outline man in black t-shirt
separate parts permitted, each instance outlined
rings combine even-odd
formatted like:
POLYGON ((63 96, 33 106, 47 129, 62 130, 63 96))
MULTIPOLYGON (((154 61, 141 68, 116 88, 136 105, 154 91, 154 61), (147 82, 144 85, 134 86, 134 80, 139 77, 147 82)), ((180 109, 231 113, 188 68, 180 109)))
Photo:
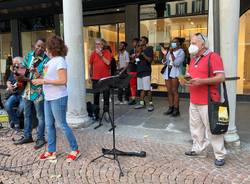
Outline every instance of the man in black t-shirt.
POLYGON ((141 48, 137 50, 136 56, 135 60, 137 65, 137 89, 140 90, 140 103, 134 108, 137 109, 145 108, 146 104, 144 99, 146 95, 148 96, 149 100, 148 111, 152 111, 154 110, 153 101, 152 103, 151 83, 151 73, 152 71, 151 67, 151 63, 153 58, 153 48, 147 46, 148 42, 148 38, 144 36, 140 38, 140 46, 141 48))

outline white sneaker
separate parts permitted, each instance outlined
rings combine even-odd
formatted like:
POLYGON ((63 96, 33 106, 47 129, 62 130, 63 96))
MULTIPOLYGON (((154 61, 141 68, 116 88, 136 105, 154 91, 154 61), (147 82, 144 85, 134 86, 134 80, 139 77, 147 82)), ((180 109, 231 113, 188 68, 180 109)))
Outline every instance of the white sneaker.
POLYGON ((124 101, 123 104, 126 105, 130 102, 127 101, 124 101))

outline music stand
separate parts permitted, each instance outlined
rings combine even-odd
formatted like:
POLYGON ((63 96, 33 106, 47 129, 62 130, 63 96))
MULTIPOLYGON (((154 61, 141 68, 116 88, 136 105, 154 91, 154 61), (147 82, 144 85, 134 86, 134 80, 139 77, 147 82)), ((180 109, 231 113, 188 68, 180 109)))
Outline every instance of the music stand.
MULTIPOLYGON (((106 90, 111 90, 112 106, 112 119, 110 113, 108 112, 110 123, 111 121, 111 129, 108 131, 113 131, 113 147, 112 149, 108 149, 102 148, 102 153, 104 153, 91 161, 92 162, 93 162, 102 157, 114 160, 118 163, 118 166, 120 170, 120 176, 124 176, 120 163, 118 159, 118 156, 129 156, 146 157, 146 153, 145 151, 137 152, 124 152, 117 149, 116 150, 115 130, 116 127, 114 121, 114 89, 117 88, 127 87, 129 83, 131 76, 127 75, 124 76, 120 75, 115 75, 117 76, 106 77, 108 78, 103 78, 99 81, 98 82, 96 86, 97 89, 94 90, 94 92, 102 92, 106 90), (113 155, 113 158, 108 157, 105 155, 113 155)), ((101 125, 102 127, 101 119, 99 124, 95 129, 100 127, 101 125)))

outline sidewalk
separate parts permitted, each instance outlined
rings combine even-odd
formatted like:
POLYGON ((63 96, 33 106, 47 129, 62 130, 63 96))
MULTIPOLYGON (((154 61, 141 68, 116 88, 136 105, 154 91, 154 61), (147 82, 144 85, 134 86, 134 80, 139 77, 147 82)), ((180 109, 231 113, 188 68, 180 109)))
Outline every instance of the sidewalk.
POLYGON ((37 161, 38 155, 45 150, 33 151, 33 144, 18 146, 13 145, 11 139, 11 133, 4 134, 0 129, 0 152, 6 152, 12 155, 9 157, 0 156, 0 166, 14 167, 21 165, 27 165, 17 169, 24 171, 24 175, 20 176, 6 171, 0 171, 0 180, 4 183, 16 183, 20 184, 25 183, 67 183, 72 184, 85 183, 96 183, 101 184, 112 183, 133 184, 137 183, 156 184, 160 183, 165 184, 184 184, 195 183, 200 184, 221 183, 250 184, 250 152, 248 140, 250 140, 249 130, 250 130, 249 120, 250 116, 248 112, 249 103, 237 103, 237 125, 242 143, 242 149, 228 149, 228 155, 226 159, 226 165, 222 168, 216 168, 213 163, 214 159, 211 147, 208 151, 208 158, 199 158, 193 159, 185 157, 184 152, 190 148, 191 142, 188 125, 188 99, 181 100, 181 117, 173 118, 161 115, 166 109, 165 98, 155 98, 155 112, 149 113, 144 109, 135 111, 133 108, 124 105, 116 106, 116 114, 115 118, 117 123, 117 146, 120 150, 127 151, 140 151, 142 150, 147 152, 146 158, 126 157, 119 157, 120 162, 125 176, 119 179, 119 170, 116 162, 102 158, 93 163, 89 162, 94 158, 100 155, 102 147, 108 148, 112 148, 112 134, 107 130, 111 127, 109 123, 104 122, 104 126, 96 130, 92 129, 96 124, 91 125, 89 128, 74 130, 76 136, 83 155, 77 161, 69 164, 65 162, 64 157, 66 151, 69 151, 67 142, 60 132, 58 135, 58 149, 59 157, 57 162, 41 161, 37 161), (27 164, 35 162, 32 166, 27 164))

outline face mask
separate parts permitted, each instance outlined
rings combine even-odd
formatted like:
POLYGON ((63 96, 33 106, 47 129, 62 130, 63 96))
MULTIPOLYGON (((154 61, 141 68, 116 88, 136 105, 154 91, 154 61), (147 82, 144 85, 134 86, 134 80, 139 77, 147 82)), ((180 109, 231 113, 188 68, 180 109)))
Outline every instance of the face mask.
POLYGON ((171 42, 171 46, 173 49, 177 48, 177 43, 173 42, 172 44, 171 42))
POLYGON ((198 46, 197 46, 193 44, 190 45, 188 50, 190 54, 195 55, 199 52, 199 50, 198 46))

